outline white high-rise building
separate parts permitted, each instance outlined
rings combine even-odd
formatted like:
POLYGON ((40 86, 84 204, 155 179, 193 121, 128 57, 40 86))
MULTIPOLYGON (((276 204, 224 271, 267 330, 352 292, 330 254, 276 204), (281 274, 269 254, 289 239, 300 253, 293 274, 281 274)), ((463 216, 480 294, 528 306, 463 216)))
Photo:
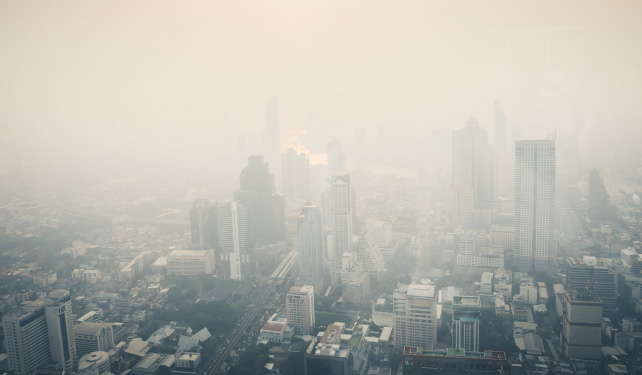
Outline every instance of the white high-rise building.
POLYGON ((114 347, 113 330, 112 324, 108 323, 88 322, 82 322, 75 327, 75 343, 78 357, 81 357, 92 352, 101 351, 107 352, 114 347))
POLYGON ((300 281, 307 285, 312 285, 317 292, 320 292, 323 288, 322 274, 323 268, 324 237, 322 219, 319 208, 311 204, 307 204, 302 207, 302 211, 297 220, 297 234, 299 255, 298 257, 300 281))
POLYGON ((4 345, 7 352, 8 367, 18 375, 33 375, 38 367, 54 362, 67 372, 73 372, 77 356, 74 335, 74 324, 71 313, 71 302, 69 292, 62 290, 55 290, 50 293, 48 298, 35 301, 23 306, 20 311, 5 315, 2 320, 5 338, 4 345))
POLYGON ((352 252, 353 242, 353 220, 351 199, 350 178, 348 174, 341 176, 333 176, 331 184, 332 214, 333 218, 333 239, 334 261, 333 284, 338 284, 340 276, 342 258, 343 252, 352 252))
POLYGON ((230 264, 230 278, 238 280, 242 279, 250 266, 250 256, 249 251, 250 243, 248 223, 248 209, 238 202, 233 201, 217 205, 218 234, 219 238, 219 245, 221 249, 221 259, 230 264))
POLYGON ((302 335, 311 334, 315 326, 314 292, 314 287, 307 285, 302 286, 295 286, 291 287, 286 297, 286 310, 287 324, 295 326, 295 334, 302 335))
POLYGON ((545 271, 556 254, 555 192, 556 176, 556 153, 554 140, 538 140, 534 141, 517 141, 515 152, 515 192, 514 215, 514 243, 513 250, 520 270, 525 272, 538 271, 545 271))
POLYGON ((413 283, 409 285, 400 283, 393 293, 393 324, 394 346, 400 348, 404 346, 415 346, 427 349, 433 349, 437 338, 437 300, 434 285, 413 283))

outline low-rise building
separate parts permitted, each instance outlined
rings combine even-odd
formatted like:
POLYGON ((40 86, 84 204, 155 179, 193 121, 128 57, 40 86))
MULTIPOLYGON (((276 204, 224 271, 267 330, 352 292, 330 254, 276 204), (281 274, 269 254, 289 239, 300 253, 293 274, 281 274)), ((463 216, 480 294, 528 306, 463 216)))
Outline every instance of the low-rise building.
POLYGON ((173 250, 167 257, 167 275, 190 276, 195 276, 205 274, 212 274, 214 271, 215 263, 213 250, 173 250))

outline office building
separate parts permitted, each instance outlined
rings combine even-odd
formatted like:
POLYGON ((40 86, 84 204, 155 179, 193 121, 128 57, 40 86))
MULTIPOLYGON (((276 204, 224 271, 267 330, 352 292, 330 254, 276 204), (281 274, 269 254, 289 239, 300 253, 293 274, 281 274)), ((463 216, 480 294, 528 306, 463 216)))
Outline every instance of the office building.
POLYGON ((392 227, 390 221, 384 221, 380 220, 374 222, 371 227, 370 230, 371 233, 378 245, 382 249, 388 247, 392 241, 392 227))
POLYGON ((437 338, 437 325, 438 321, 437 312, 437 298, 434 285, 413 283, 409 285, 405 284, 399 284, 393 293, 393 324, 394 346, 400 348, 407 346, 416 346, 428 349, 433 349, 437 338))
POLYGON ((495 101, 494 106, 494 147, 497 153, 503 158, 507 155, 507 120, 505 115, 504 110, 499 101, 495 101))
POLYGON ((291 199, 295 199, 305 201, 310 198, 309 159, 305 152, 298 153, 295 149, 289 148, 281 156, 282 165, 283 187, 283 193, 286 198, 291 199))
POLYGON ((331 190, 333 225, 333 243, 335 271, 333 273, 333 284, 338 284, 338 280, 341 267, 342 257, 343 253, 352 251, 353 243, 353 221, 350 186, 350 178, 348 174, 341 176, 333 176, 331 184, 331 190))
POLYGON ((602 224, 607 224, 613 226, 617 226, 617 216, 615 211, 609 201, 609 196, 606 190, 604 183, 597 170, 594 169, 590 171, 589 178, 588 216, 591 227, 595 227, 599 228, 602 224))
POLYGON ((336 375, 349 375, 353 374, 353 356, 350 347, 338 344, 315 343, 313 340, 308 346, 304 355, 304 375, 325 375, 329 374, 336 375))
POLYGON ((55 290, 49 293, 48 298, 54 302, 48 303, 45 308, 51 355, 53 361, 60 365, 66 372, 71 372, 75 368, 77 357, 74 337, 74 322, 72 314, 71 300, 69 292, 65 290, 55 290))
POLYGON ((592 360, 601 360, 602 314, 602 303, 599 297, 589 289, 582 291, 575 291, 577 290, 566 291, 564 297, 564 306, 561 337, 560 339, 563 354, 568 358, 592 360))
POLYGON ((107 352, 114 347, 113 329, 111 324, 107 323, 83 322, 75 326, 75 342, 77 354, 78 357, 82 357, 92 352, 101 351, 107 352))
POLYGON ((502 226, 498 225, 496 226, 492 226, 490 232, 490 246, 501 246, 504 250, 508 250, 512 252, 514 244, 514 228, 511 226, 502 226))
POLYGON ((477 237, 475 233, 471 232, 466 232, 461 234, 458 246, 458 255, 474 255, 477 253, 476 246, 476 239, 477 237))
POLYGON ((498 171, 495 158, 494 153, 488 146, 486 131, 480 127, 477 120, 472 117, 468 119, 464 128, 453 132, 453 175, 452 186, 457 189, 473 188, 473 201, 491 201, 496 199, 497 181, 496 175, 498 171))
POLYGON ((190 211, 190 223, 192 244, 192 248, 200 250, 204 250, 215 249, 215 242, 217 241, 216 224, 216 206, 210 204, 209 200, 205 199, 198 199, 193 202, 193 207, 190 211))
POLYGON ((333 140, 328 143, 327 149, 328 169, 329 177, 343 175, 348 172, 347 165, 347 160, 345 155, 340 144, 337 140, 333 140))
POLYGON ((340 282, 342 289, 342 294, 344 301, 353 303, 357 305, 363 304, 370 292, 370 279, 369 275, 364 269, 358 253, 354 251, 342 253, 342 260, 340 272, 340 282))
POLYGON ((218 205, 217 210, 220 256, 227 275, 233 279, 241 280, 246 273, 251 273, 252 266, 251 257, 252 239, 249 224, 249 216, 248 209, 241 203, 234 201, 218 205))
POLYGON ((80 375, 98 375, 108 373, 110 372, 110 363, 111 365, 110 357, 108 353, 104 351, 95 351, 86 354, 82 356, 79 360, 77 373, 80 375))
POLYGON ((481 311, 482 307, 480 297, 476 296, 466 296, 468 297, 454 296, 452 303, 452 348, 462 349, 468 352, 479 352, 479 329, 481 317, 481 311))
POLYGON ((208 275, 214 272, 215 265, 214 250, 173 250, 167 257, 167 275, 174 276, 195 276, 207 274, 208 275))
POLYGON ((557 251, 555 213, 555 182, 556 172, 555 140, 539 140, 537 141, 517 141, 515 153, 515 192, 514 215, 514 257, 520 270, 524 272, 541 271, 547 271, 557 251))
POLYGON ((74 336, 74 324, 71 312, 71 299, 68 291, 62 290, 53 290, 46 299, 40 299, 22 306, 21 310, 4 316, 2 321, 5 338, 4 345, 7 352, 9 370, 13 371, 18 375, 33 375, 39 367, 46 366, 53 362, 66 372, 73 372, 77 357, 74 336))
POLYGON ((455 348, 440 350, 433 350, 423 347, 407 346, 403 348, 403 354, 400 374, 407 375, 416 375, 437 374, 452 375, 469 374, 473 375, 482 374, 507 374, 510 363, 505 352, 488 350, 481 352, 468 352, 464 350, 455 348))
POLYGON ((305 285, 303 286, 295 286, 291 287, 286 297, 286 310, 287 324, 294 326, 296 335, 303 335, 312 334, 315 327, 314 291, 313 286, 305 285))
POLYGON ((591 256, 585 256, 581 258, 571 257, 566 260, 566 281, 565 290, 585 291, 589 283, 602 302, 602 307, 603 315, 614 320, 619 318, 617 306, 616 288, 613 273, 603 259, 598 258, 591 256))
POLYGON ((234 199, 244 205, 248 210, 250 214, 250 226, 252 229, 252 237, 258 240, 273 241, 283 240, 285 235, 285 202, 283 196, 275 194, 275 184, 274 175, 269 171, 268 163, 264 162, 263 157, 259 155, 249 156, 247 167, 243 169, 240 175, 240 189, 234 192, 234 199))
POLYGON ((302 207, 301 213, 297 220, 298 259, 299 269, 299 280, 306 285, 312 285, 317 293, 323 290, 323 254, 325 250, 324 241, 323 225, 320 210, 315 205, 307 204, 302 207))
POLYGON ((452 218, 454 222, 462 223, 468 225, 468 226, 473 224, 475 220, 474 199, 473 187, 454 186, 454 185, 449 188, 447 195, 446 208, 448 215, 452 218))
POLYGON ((362 267, 365 272, 377 277, 380 275, 383 270, 383 256, 381 250, 378 245, 371 232, 368 232, 364 235, 358 236, 356 244, 357 250, 362 267))

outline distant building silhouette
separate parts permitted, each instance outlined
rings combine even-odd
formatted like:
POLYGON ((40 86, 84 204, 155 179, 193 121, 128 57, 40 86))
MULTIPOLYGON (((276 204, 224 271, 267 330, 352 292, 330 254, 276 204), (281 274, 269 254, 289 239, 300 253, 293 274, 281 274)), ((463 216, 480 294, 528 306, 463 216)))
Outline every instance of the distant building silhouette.
POLYGON ((328 143, 327 150, 327 154, 328 170, 329 176, 342 175, 347 174, 347 160, 339 142, 337 140, 333 140, 328 143))
POLYGON ((250 229, 254 240, 272 241, 283 240, 285 235, 285 204, 283 196, 274 194, 275 187, 274 180, 274 175, 269 172, 268 163, 264 162, 262 156, 255 155, 248 158, 248 166, 241 171, 240 180, 240 190, 235 191, 234 196, 236 201, 240 202, 249 210, 250 224, 250 229))
POLYGON ((591 227, 599 227, 603 224, 607 224, 613 226, 617 225, 617 216, 615 211, 609 201, 609 197, 605 187, 604 183, 597 170, 594 169, 590 171, 589 178, 588 216, 591 227))
POLYGON ((295 149, 290 148, 281 155, 282 165, 283 187, 284 197, 291 199, 308 200, 309 198, 310 183, 309 172, 309 161, 308 157, 304 152, 298 153, 295 149))
POLYGON ((496 153, 505 159, 507 152, 507 121, 506 116, 500 102, 495 100, 494 109, 494 146, 496 153))
POLYGON ((278 96, 273 96, 266 102, 266 132, 264 152, 268 161, 272 163, 277 163, 280 158, 280 140, 279 117, 279 111, 278 96))

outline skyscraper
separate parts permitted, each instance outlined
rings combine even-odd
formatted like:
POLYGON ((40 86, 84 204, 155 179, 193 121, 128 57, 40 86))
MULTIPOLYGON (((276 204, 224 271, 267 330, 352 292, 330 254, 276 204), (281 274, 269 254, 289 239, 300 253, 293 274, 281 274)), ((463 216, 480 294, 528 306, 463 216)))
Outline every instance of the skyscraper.
POLYGON ((589 176, 589 186, 588 209, 588 217, 592 227, 600 227, 601 224, 617 225, 617 217, 614 208, 610 205, 608 193, 607 192, 604 183, 597 170, 591 169, 589 176))
POLYGON ((506 116, 502 107, 499 101, 495 101, 494 106, 494 147, 496 151, 500 157, 505 158, 507 149, 507 125, 506 116))
POLYGON ((191 231, 192 247, 199 250, 207 250, 215 248, 214 243, 217 239, 216 226, 216 210, 215 205, 210 205, 209 199, 198 199, 193 202, 193 207, 190 211, 190 219, 191 231))
POLYGON ((329 176, 342 175, 347 173, 347 162, 346 157, 342 149, 340 143, 336 140, 332 140, 334 141, 329 142, 327 148, 327 154, 328 170, 329 176))
POLYGON ((234 196, 235 200, 240 202, 246 206, 250 214, 250 225, 252 232, 253 238, 269 241, 276 241, 284 239, 285 231, 285 204, 283 196, 274 194, 275 189, 274 176, 269 170, 268 163, 264 162, 263 157, 259 155, 249 156, 247 167, 243 169, 240 175, 240 189, 234 192, 234 196))
POLYGON ((312 286, 306 285, 302 286, 295 286, 291 287, 286 297, 286 310, 287 324, 292 324, 295 328, 295 334, 302 335, 311 334, 315 326, 314 290, 312 286))
POLYGON ((324 246, 322 218, 318 208, 308 203, 302 207, 302 211, 297 220, 297 234, 299 254, 298 258, 300 277, 300 281, 307 285, 312 285, 318 293, 323 287, 322 272, 324 246))
POLYGON ((279 113, 278 96, 273 96, 266 102, 266 137, 265 154, 268 161, 276 164, 280 157, 280 140, 279 117, 279 113))
POLYGON ((299 153, 295 150, 290 148, 283 153, 281 158, 282 162, 283 190, 285 197, 292 199, 306 200, 309 199, 310 182, 309 177, 309 161, 308 156, 303 152, 299 153))
POLYGON ((452 348, 463 349, 466 351, 479 352, 479 330, 481 315, 481 304, 480 297, 476 296, 460 297, 462 296, 454 296, 452 303, 452 348))
POLYGON ((55 290, 50 293, 48 298, 37 300, 21 307, 20 311, 5 315, 2 320, 5 338, 4 345, 7 352, 9 370, 14 370, 17 375, 33 375, 38 367, 54 362, 67 372, 73 372, 77 356, 74 335, 74 324, 71 312, 71 299, 68 291, 60 290, 55 290))
POLYGON ((405 346, 414 346, 421 347, 428 350, 433 349, 437 339, 437 303, 434 285, 413 283, 409 285, 405 284, 399 284, 393 293, 393 337, 394 346, 401 349, 405 346))
POLYGON ((250 272, 252 267, 251 256, 251 234, 249 226, 249 216, 247 208, 239 202, 235 201, 217 205, 217 214, 220 252, 220 260, 228 266, 230 278, 240 280, 250 272))
POLYGON ((62 366, 66 372, 72 372, 76 364, 77 356, 75 343, 74 322, 72 312, 70 293, 65 290, 55 290, 49 293, 49 298, 55 302, 46 305, 46 316, 50 347, 52 360, 62 366))
POLYGON ((473 188, 474 199, 489 200, 486 196, 487 187, 482 185, 482 172, 483 164, 488 148, 486 131, 480 127, 477 120, 472 117, 468 119, 464 128, 453 132, 453 186, 464 188, 473 188))
POLYGON ((469 224, 474 223, 474 205, 480 201, 491 201, 496 199, 498 166, 496 158, 492 149, 488 147, 487 134, 485 130, 479 126, 478 121, 472 117, 466 123, 464 128, 453 132, 452 155, 452 182, 448 196, 447 208, 454 221, 469 224))
POLYGON ((333 284, 338 284, 338 278, 340 278, 340 272, 343 253, 352 251, 353 243, 353 222, 351 198, 350 179, 349 175, 333 176, 331 184, 332 213, 333 219, 333 238, 334 260, 335 270, 333 284))
POLYGON ((520 270, 525 272, 540 271, 545 271, 555 255, 557 248, 555 227, 556 152, 555 154, 555 140, 539 140, 535 141, 517 141, 515 153, 515 192, 514 215, 514 254, 520 270))

